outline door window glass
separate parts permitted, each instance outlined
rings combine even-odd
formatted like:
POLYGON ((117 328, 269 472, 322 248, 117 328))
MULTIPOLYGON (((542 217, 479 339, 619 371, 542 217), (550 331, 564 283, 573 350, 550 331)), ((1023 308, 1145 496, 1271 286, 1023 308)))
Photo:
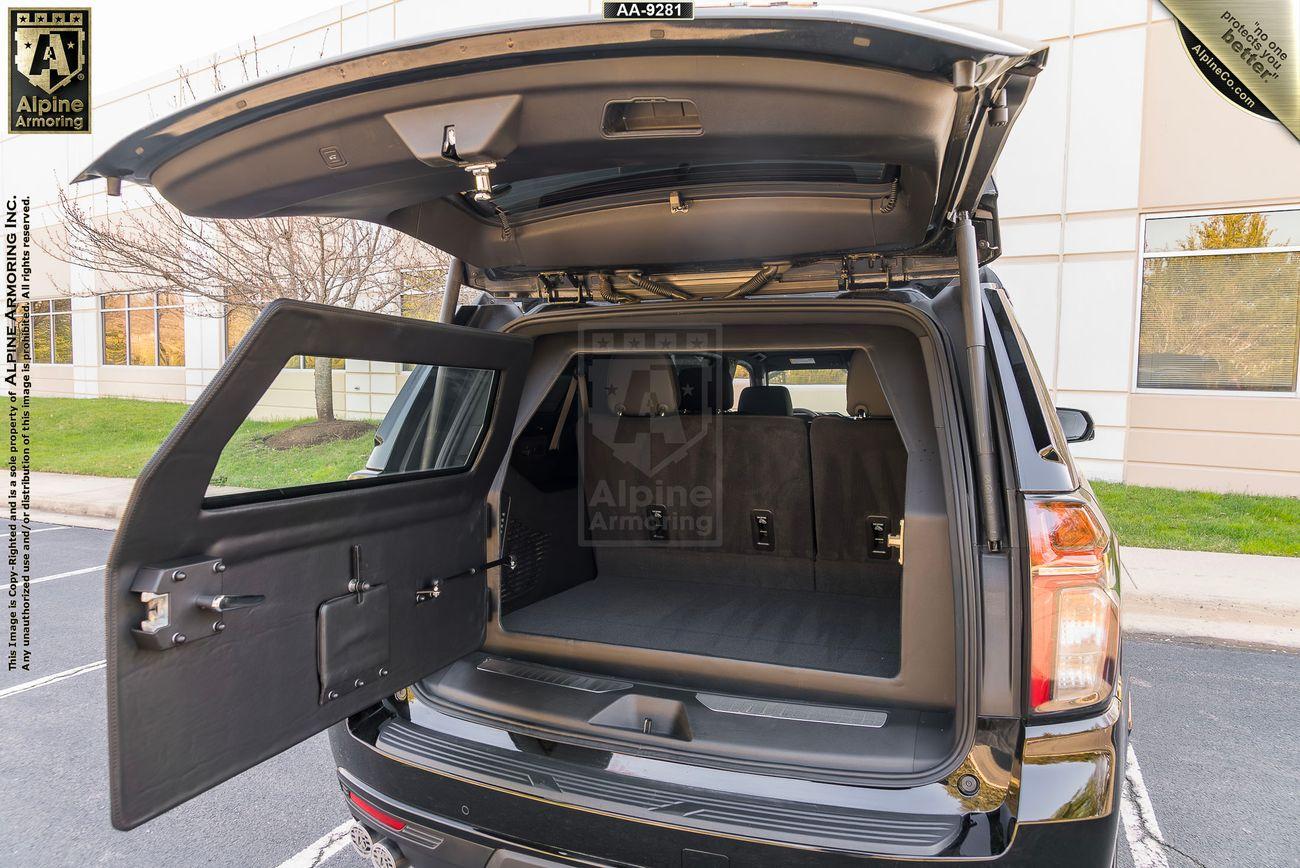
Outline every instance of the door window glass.
POLYGON ((320 357, 294 355, 309 367, 286 366, 225 446, 212 477, 205 506, 217 506, 335 489, 342 486, 409 473, 456 473, 471 467, 486 431, 496 379, 496 370, 414 364, 408 371, 399 363, 320 357))

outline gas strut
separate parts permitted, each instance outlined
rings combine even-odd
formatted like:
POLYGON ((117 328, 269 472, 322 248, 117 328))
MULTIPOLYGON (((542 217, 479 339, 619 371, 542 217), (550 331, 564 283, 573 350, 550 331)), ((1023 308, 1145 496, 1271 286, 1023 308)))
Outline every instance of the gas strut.
POLYGON ((984 538, 990 551, 1001 549, 1001 532, 998 489, 994 464, 986 360, 986 343, 982 288, 980 283, 975 230, 969 211, 957 212, 955 227, 956 248, 966 336, 966 344, 975 434, 978 485, 983 516, 984 538))

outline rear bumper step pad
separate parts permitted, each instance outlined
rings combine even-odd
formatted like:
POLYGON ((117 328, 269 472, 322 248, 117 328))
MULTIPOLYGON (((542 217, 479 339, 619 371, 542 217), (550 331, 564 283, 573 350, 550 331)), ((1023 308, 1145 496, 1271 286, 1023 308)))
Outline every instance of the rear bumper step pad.
POLYGON ((837 806, 820 805, 712 791, 652 781, 580 765, 551 757, 532 757, 438 733, 396 718, 382 725, 375 746, 382 753, 407 764, 541 798, 657 823, 669 822, 679 827, 761 840, 885 855, 930 856, 941 853, 958 838, 962 822, 961 815, 922 815, 856 811, 837 806))

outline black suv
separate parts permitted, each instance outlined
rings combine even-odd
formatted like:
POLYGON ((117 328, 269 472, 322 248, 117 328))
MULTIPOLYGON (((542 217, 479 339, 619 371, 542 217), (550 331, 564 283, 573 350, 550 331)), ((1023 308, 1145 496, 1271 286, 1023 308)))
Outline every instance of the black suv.
POLYGON ((140 476, 107 567, 109 731, 114 825, 128 830, 329 727, 356 847, 377 865, 789 865, 993 859, 1010 864, 1112 864, 1128 731, 1120 671, 1117 544, 1066 447, 1093 433, 1085 412, 1054 409, 990 262, 1001 252, 992 167, 1048 54, 1043 47, 889 12, 715 8, 691 22, 609 22, 587 18, 447 34, 345 57, 229 92, 148 126, 108 151, 81 176, 149 183, 184 213, 215 218, 334 214, 383 224, 453 255, 440 323, 281 301, 269 306, 140 476), (350 413, 377 418, 372 451, 334 481, 214 494, 207 489, 221 451, 246 417, 266 414, 296 355, 346 359, 334 376, 350 413), (466 287, 480 290, 476 304, 454 304, 466 287))

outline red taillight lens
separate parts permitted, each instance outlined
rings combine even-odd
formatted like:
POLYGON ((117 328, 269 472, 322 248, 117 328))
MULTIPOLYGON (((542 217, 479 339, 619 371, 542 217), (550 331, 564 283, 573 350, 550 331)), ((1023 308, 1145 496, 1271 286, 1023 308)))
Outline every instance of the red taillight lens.
POLYGON ((407 826, 405 822, 371 805, 363 800, 354 793, 349 793, 349 800, 360 810, 380 825, 395 831, 401 831, 407 826))
POLYGON ((1031 652, 1030 705, 1033 712, 1051 712, 1092 705, 1108 697, 1114 685, 1119 645, 1119 616, 1115 546, 1103 521, 1088 502, 1081 499, 1026 499, 1031 578, 1031 652))

